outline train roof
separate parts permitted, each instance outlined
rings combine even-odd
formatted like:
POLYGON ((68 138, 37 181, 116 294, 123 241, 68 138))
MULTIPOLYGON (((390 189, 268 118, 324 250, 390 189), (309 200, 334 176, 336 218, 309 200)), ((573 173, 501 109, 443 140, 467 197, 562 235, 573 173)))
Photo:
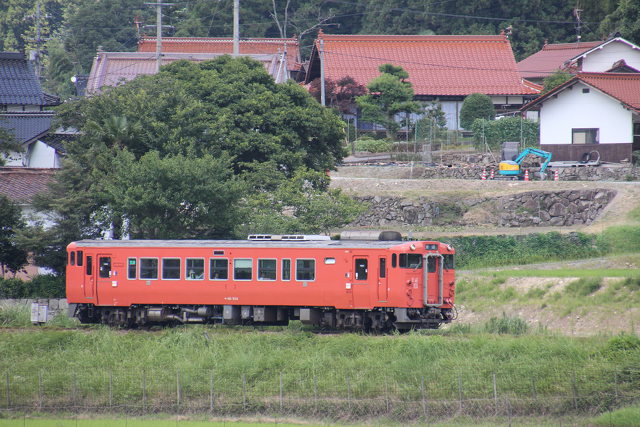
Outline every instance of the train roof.
POLYGON ((319 240, 297 241, 261 241, 239 240, 83 240, 72 243, 78 248, 85 247, 100 247, 127 248, 131 247, 176 248, 196 247, 215 248, 311 248, 338 249, 387 249, 406 245, 408 248, 411 244, 428 243, 439 243, 432 241, 367 241, 345 240, 319 240))

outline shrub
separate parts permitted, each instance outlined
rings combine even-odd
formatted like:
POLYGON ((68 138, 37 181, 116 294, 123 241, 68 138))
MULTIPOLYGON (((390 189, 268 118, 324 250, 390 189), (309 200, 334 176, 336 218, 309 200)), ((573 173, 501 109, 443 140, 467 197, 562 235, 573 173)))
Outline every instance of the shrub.
POLYGON ((65 280, 63 276, 58 276, 45 274, 36 276, 33 280, 27 282, 17 278, 7 279, 0 279, 0 298, 18 299, 21 298, 65 298, 65 280))
POLYGON ((518 317, 508 317, 504 312, 502 317, 493 317, 485 324, 484 328, 486 332, 491 333, 521 335, 528 332, 529 327, 525 320, 518 317))
POLYGON ((356 151, 368 152, 373 153, 386 152, 391 151, 393 147, 392 143, 385 140, 380 140, 365 136, 360 138, 355 142, 356 146, 356 151))
POLYGON ((582 278, 574 281, 569 284, 565 289, 565 293, 569 295, 576 296, 587 296, 592 294, 602 287, 602 278, 595 278, 582 278))
POLYGON ((485 141, 491 150, 500 150, 502 142, 509 141, 522 141, 522 146, 538 146, 539 142, 539 124, 530 120, 517 117, 506 117, 498 120, 492 120, 476 119, 472 124, 471 129, 474 134, 474 144, 477 149, 483 149, 485 141))
POLYGON ((485 94, 473 93, 466 97, 462 105, 460 112, 460 125, 465 129, 470 129, 475 119, 481 119, 492 120, 495 116, 495 110, 491 98, 485 94))

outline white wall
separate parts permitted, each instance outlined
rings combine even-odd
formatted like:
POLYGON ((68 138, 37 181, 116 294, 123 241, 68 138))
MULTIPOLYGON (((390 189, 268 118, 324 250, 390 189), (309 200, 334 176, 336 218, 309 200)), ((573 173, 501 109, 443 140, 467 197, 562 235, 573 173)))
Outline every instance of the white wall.
POLYGON ((630 143, 632 139, 632 113, 628 110, 624 109, 620 103, 612 98, 592 88, 589 93, 582 93, 582 89, 589 87, 581 83, 577 83, 570 89, 566 89, 558 94, 556 98, 552 97, 543 103, 540 113, 540 138, 541 144, 571 144, 572 138, 572 128, 600 128, 599 139, 600 144, 613 143, 630 143))
POLYGON ((613 41, 602 48, 594 51, 586 56, 583 60, 582 71, 589 72, 603 72, 608 70, 612 67, 614 63, 622 59, 630 66, 640 70, 640 50, 634 49, 625 43, 618 41, 613 41))
POLYGON ((59 168, 59 160, 55 150, 51 147, 40 141, 31 144, 28 166, 34 168, 59 168))

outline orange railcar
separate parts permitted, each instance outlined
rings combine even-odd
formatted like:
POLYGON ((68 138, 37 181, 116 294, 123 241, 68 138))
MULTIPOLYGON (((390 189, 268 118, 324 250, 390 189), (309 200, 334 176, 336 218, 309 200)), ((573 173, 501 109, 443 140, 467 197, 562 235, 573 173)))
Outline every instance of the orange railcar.
POLYGON ((453 263, 455 251, 448 245, 433 241, 376 241, 316 240, 312 237, 262 235, 246 241, 132 240, 84 240, 68 244, 67 295, 71 314, 88 323, 105 323, 128 326, 171 322, 282 325, 292 320, 326 327, 384 331, 392 329, 435 328, 454 319, 455 272, 453 263))

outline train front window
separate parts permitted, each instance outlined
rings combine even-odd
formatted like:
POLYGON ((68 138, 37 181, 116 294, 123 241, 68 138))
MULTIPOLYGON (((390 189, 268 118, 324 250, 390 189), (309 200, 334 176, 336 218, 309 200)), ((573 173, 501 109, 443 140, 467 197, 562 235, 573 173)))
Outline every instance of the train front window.
POLYGON ((410 268, 415 269, 422 268, 422 255, 417 253, 401 253, 399 256, 399 268, 410 268))
POLYGON ((228 280, 228 259, 210 259, 210 280, 228 280))
POLYGON ((110 277, 111 269, 111 258, 109 257, 99 257, 99 277, 102 278, 108 278, 110 277))
POLYGON ((140 279, 154 280, 158 278, 158 259, 154 258, 140 258, 140 279))
POLYGON ((252 259, 234 259, 234 280, 252 280, 252 259))
POLYGON ((311 281, 315 280, 315 259, 296 259, 296 281, 311 281))
POLYGON ((180 280, 180 259, 174 258, 168 259, 162 259, 162 280, 180 280))
POLYGON ((277 263, 277 259, 258 259, 258 280, 264 280, 271 281, 276 280, 277 263))
POLYGON ((75 258, 76 254, 75 251, 71 251, 73 252, 70 252, 70 265, 74 266, 75 264, 75 258))
POLYGON ((77 266, 83 266, 83 251, 77 251, 77 266))
POLYGON ((198 259, 190 258, 186 258, 186 268, 185 275, 187 280, 204 280, 204 259, 196 258, 198 259))
POLYGON ((436 272, 436 258, 434 257, 429 257, 427 261, 427 268, 429 273, 433 273, 436 272))
POLYGON ((454 265, 454 255, 450 254, 445 254, 444 257, 444 269, 447 270, 452 270, 455 268, 454 265))

